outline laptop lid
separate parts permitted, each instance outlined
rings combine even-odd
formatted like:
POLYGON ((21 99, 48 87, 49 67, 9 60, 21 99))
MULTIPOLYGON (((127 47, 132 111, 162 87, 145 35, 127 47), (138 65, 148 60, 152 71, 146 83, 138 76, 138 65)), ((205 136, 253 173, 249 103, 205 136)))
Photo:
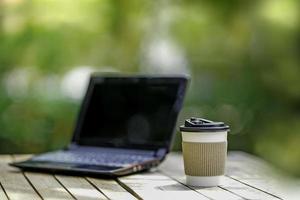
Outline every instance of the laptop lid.
POLYGON ((91 76, 87 92, 82 104, 72 141, 74 144, 86 146, 95 146, 150 150, 155 150, 163 148, 168 152, 172 141, 178 115, 181 109, 188 79, 186 76, 167 77, 157 76, 103 76, 95 74, 91 76))

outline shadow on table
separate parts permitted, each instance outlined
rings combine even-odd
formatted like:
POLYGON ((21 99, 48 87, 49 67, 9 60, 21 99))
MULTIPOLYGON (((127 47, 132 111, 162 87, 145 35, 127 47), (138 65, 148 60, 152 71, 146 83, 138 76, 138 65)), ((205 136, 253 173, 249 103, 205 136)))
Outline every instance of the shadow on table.
POLYGON ((161 186, 156 186, 155 189, 156 189, 164 191, 190 191, 190 189, 189 188, 184 186, 183 188, 183 185, 178 183, 179 184, 173 184, 161 186))

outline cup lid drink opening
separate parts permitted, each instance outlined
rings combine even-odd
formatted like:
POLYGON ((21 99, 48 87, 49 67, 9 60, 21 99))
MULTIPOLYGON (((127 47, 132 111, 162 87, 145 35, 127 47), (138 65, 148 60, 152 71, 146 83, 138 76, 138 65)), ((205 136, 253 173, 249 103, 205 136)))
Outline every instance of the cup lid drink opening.
POLYGON ((227 125, 223 122, 216 122, 209 120, 201 118, 192 117, 189 119, 185 120, 185 124, 181 126, 180 127, 180 131, 191 132, 214 132, 225 131, 229 131, 229 126, 227 125))

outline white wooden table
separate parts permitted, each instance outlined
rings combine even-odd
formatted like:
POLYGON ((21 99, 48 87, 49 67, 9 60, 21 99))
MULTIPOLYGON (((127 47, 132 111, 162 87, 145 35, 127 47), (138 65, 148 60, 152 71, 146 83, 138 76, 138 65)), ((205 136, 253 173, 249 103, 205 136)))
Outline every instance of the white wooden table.
POLYGON ((227 172, 222 181, 222 184, 218 187, 208 188, 190 187, 185 185, 182 157, 180 153, 171 153, 163 164, 157 169, 155 169, 150 172, 122 177, 115 180, 107 180, 98 178, 69 176, 54 174, 46 174, 30 172, 22 172, 16 168, 10 167, 7 163, 18 160, 27 159, 29 155, 0 155, 0 200, 5 199, 18 199, 22 200, 43 199, 116 199, 124 200, 129 199, 168 199, 172 200, 181 199, 189 200, 196 199, 201 199, 205 200, 210 199, 230 200, 243 199, 300 199, 299 191, 300 191, 299 182, 295 181, 291 181, 286 178, 276 175, 276 171, 263 161, 258 158, 242 152, 230 152, 228 157, 227 168, 227 172))

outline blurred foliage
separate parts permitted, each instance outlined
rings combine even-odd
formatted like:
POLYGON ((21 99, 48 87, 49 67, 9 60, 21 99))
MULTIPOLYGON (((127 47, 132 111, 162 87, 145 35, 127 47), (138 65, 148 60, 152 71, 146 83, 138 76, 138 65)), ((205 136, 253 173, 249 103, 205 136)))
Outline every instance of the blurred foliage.
MULTIPOLYGON (((183 123, 184 119, 191 116, 198 116, 227 122, 231 127, 229 142, 230 149, 240 149, 260 156, 294 175, 300 176, 300 83, 299 79, 300 69, 300 2, 296 0, 264 0, 260 1, 222 0, 211 1, 207 0, 168 0, 149 1, 143 0, 79 0, 75 1, 67 0, 1 0, 0 5, 0 76, 1 80, 0 93, 0 153, 40 152, 63 147, 69 142, 81 100, 71 95, 79 89, 76 82, 81 80, 80 76, 73 76, 90 70, 147 73, 190 73, 192 79, 184 107, 178 123, 183 123)), ((178 132, 174 149, 180 149, 180 136, 178 132)))

